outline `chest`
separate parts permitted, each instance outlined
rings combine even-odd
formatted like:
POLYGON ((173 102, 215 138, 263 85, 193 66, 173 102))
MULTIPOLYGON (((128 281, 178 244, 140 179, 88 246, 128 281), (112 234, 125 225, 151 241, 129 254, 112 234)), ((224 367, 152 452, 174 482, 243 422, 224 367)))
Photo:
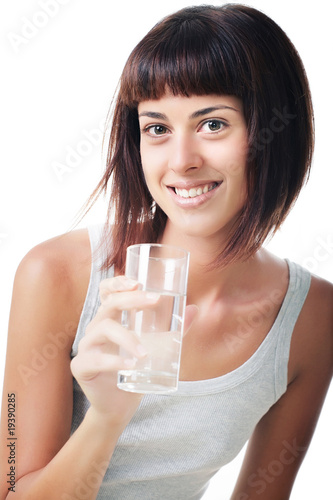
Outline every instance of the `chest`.
POLYGON ((241 366, 255 353, 270 331, 279 313, 283 297, 274 301, 262 300, 227 308, 218 306, 200 310, 197 317, 184 337, 183 342, 180 372, 180 380, 200 380, 218 377, 234 370, 241 366))

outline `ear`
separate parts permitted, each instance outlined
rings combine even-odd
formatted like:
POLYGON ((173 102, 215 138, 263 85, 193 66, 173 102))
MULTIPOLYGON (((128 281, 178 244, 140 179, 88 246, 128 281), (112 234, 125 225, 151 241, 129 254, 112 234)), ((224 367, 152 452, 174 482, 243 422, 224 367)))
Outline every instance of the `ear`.
POLYGON ((184 333, 183 335, 185 336, 190 327, 194 320, 199 310, 198 306, 194 305, 187 305, 185 309, 185 316, 184 329, 184 333))

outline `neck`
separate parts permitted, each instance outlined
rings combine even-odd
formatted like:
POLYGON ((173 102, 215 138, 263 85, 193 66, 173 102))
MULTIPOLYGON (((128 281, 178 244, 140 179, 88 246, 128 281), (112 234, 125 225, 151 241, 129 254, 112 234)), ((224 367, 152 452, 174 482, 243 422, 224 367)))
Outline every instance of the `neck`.
POLYGON ((184 248, 190 252, 189 280, 188 281, 188 303, 198 304, 204 297, 213 299, 212 300, 223 297, 230 297, 242 290, 247 289, 253 274, 259 272, 258 264, 261 260, 261 253, 260 251, 251 258, 243 262, 236 262, 221 268, 214 269, 210 266, 219 254, 224 245, 220 238, 208 238, 192 237, 186 234, 179 234, 171 230, 167 227, 159 243, 174 245, 184 248))

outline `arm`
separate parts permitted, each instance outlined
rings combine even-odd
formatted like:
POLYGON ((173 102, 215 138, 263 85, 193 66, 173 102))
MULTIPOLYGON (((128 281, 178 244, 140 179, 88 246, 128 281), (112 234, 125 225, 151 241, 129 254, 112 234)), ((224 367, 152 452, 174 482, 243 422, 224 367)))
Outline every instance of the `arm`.
POLYGON ((286 392, 259 422, 249 442, 240 474, 231 500, 289 500, 297 473, 311 441, 332 376, 333 358, 333 286, 317 278, 313 278, 308 297, 293 333, 289 364, 289 372, 290 382, 286 392))
MULTIPOLYGON (((138 396, 117 390, 114 383, 115 369, 123 368, 122 359, 115 355, 108 365, 109 355, 100 349, 101 324, 104 329, 104 345, 115 347, 111 340, 105 338, 105 330, 111 329, 111 336, 117 332, 116 324, 104 319, 111 317, 123 295, 115 293, 116 289, 111 290, 119 299, 106 306, 108 292, 97 317, 92 323, 84 345, 76 359, 75 373, 90 394, 93 403, 77 431, 70 437, 72 413, 72 378, 70 352, 89 279, 90 250, 84 251, 89 244, 81 234, 71 234, 35 248, 22 262, 16 274, 9 325, 7 357, 3 396, 3 410, 1 424, 1 470, 5 475, 9 472, 7 440, 7 395, 15 393, 16 406, 15 451, 15 491, 8 492, 8 484, 1 479, 0 499, 30 500, 45 500, 78 498, 78 487, 86 488, 86 500, 92 500, 96 498, 105 471, 118 438, 139 404, 138 396), (113 412, 100 403, 108 400, 116 402, 113 412), (100 365, 100 360, 105 364, 104 370, 100 365), (103 378, 108 381, 103 386, 103 378), (118 413, 126 408, 124 414, 118 413)), ((126 350, 133 352, 137 344, 125 335, 126 350)))

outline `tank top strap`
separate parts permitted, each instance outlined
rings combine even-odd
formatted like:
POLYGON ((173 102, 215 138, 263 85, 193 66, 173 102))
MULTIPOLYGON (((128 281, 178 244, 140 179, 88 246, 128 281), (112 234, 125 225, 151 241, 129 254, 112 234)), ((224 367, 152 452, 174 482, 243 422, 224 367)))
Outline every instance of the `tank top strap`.
POLYGON ((275 365, 276 381, 276 394, 278 399, 285 391, 288 384, 288 365, 291 340, 294 328, 307 296, 311 282, 311 275, 309 271, 298 264, 287 260, 289 268, 289 284, 288 291, 283 304, 283 310, 279 316, 279 334, 276 349, 275 365))
POLYGON ((106 249, 103 245, 103 233, 104 225, 88 225, 88 232, 90 241, 91 253, 91 266, 90 279, 86 297, 79 323, 76 336, 72 348, 71 356, 74 357, 78 351, 78 345, 85 333, 86 327, 95 315, 100 304, 99 293, 99 285, 102 280, 113 276, 113 268, 107 270, 101 269, 103 263, 106 255, 106 249))

